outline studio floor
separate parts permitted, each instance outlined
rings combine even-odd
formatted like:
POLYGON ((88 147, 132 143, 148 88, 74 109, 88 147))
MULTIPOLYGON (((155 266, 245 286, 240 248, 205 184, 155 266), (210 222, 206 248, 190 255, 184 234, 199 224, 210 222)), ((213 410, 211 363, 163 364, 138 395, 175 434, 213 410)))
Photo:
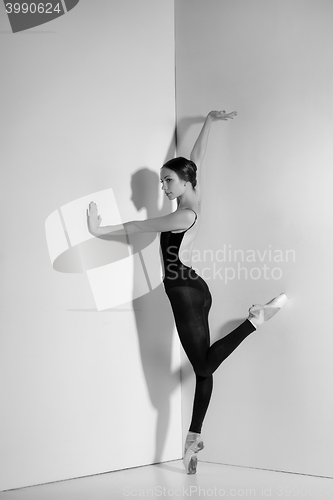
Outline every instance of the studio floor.
POLYGON ((211 498, 243 498, 300 499, 333 500, 333 479, 263 470, 226 465, 204 462, 199 461, 197 474, 188 476, 184 472, 181 460, 112 472, 93 476, 15 490, 0 493, 0 500, 105 500, 127 498, 190 498, 194 499, 211 498))

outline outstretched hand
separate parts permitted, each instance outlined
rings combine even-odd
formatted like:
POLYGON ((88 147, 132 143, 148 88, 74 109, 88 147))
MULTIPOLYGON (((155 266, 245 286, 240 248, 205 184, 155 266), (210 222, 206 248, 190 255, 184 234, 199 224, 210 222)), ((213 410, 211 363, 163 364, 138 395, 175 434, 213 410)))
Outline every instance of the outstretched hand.
POLYGON ((224 110, 220 111, 212 111, 208 114, 214 119, 224 120, 233 119, 236 115, 237 117, 237 112, 235 111, 228 113, 224 110))
POLYGON ((87 211, 87 223, 89 232, 92 234, 99 228, 102 220, 101 216, 98 215, 98 211, 96 203, 92 202, 90 202, 89 207, 87 211))

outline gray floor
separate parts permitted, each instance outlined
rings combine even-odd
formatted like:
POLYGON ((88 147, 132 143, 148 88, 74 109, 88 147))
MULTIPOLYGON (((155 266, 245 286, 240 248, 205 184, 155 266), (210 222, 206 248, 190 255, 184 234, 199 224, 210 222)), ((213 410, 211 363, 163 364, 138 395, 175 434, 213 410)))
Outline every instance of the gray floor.
POLYGON ((182 461, 178 460, 161 464, 124 470, 88 477, 15 490, 0 493, 0 500, 105 500, 127 498, 189 498, 193 499, 212 498, 252 498, 333 500, 333 479, 261 470, 203 462, 199 462, 197 474, 189 476, 184 473, 182 461))

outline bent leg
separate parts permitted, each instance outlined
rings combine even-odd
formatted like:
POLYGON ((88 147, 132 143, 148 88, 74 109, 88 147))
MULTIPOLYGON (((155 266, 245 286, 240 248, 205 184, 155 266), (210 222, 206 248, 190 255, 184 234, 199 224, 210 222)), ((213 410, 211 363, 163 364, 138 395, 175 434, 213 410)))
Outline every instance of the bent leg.
POLYGON ((207 377, 213 374, 218 367, 240 344, 246 337, 256 329, 252 323, 247 319, 225 337, 220 339, 210 346, 210 336, 208 322, 208 316, 211 304, 211 296, 208 288, 202 290, 191 287, 179 287, 170 288, 167 292, 174 314, 177 329, 181 343, 193 367, 196 374, 202 377, 207 377))
POLYGON ((206 357, 207 364, 212 374, 220 365, 240 344, 251 333, 256 330, 253 324, 247 319, 242 323, 235 329, 223 338, 217 341, 208 349, 206 357))
POLYGON ((171 304, 180 341, 196 374, 196 386, 190 431, 200 433, 202 424, 210 401, 213 384, 212 374, 220 365, 240 344, 249 334, 256 330, 250 321, 246 320, 226 336, 210 346, 210 338, 208 322, 208 316, 212 301, 207 284, 203 281, 202 289, 184 286, 175 287, 166 291, 171 304))

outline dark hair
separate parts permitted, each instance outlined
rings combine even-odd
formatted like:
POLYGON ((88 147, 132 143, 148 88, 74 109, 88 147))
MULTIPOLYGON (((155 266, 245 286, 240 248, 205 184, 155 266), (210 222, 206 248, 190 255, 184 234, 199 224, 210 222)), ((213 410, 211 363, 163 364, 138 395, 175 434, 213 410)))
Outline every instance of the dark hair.
POLYGON ((172 159, 165 163, 163 167, 170 169, 177 173, 178 176, 185 181, 191 183, 194 189, 197 183, 196 174, 197 168, 194 162, 183 157, 178 157, 173 159, 172 159))

